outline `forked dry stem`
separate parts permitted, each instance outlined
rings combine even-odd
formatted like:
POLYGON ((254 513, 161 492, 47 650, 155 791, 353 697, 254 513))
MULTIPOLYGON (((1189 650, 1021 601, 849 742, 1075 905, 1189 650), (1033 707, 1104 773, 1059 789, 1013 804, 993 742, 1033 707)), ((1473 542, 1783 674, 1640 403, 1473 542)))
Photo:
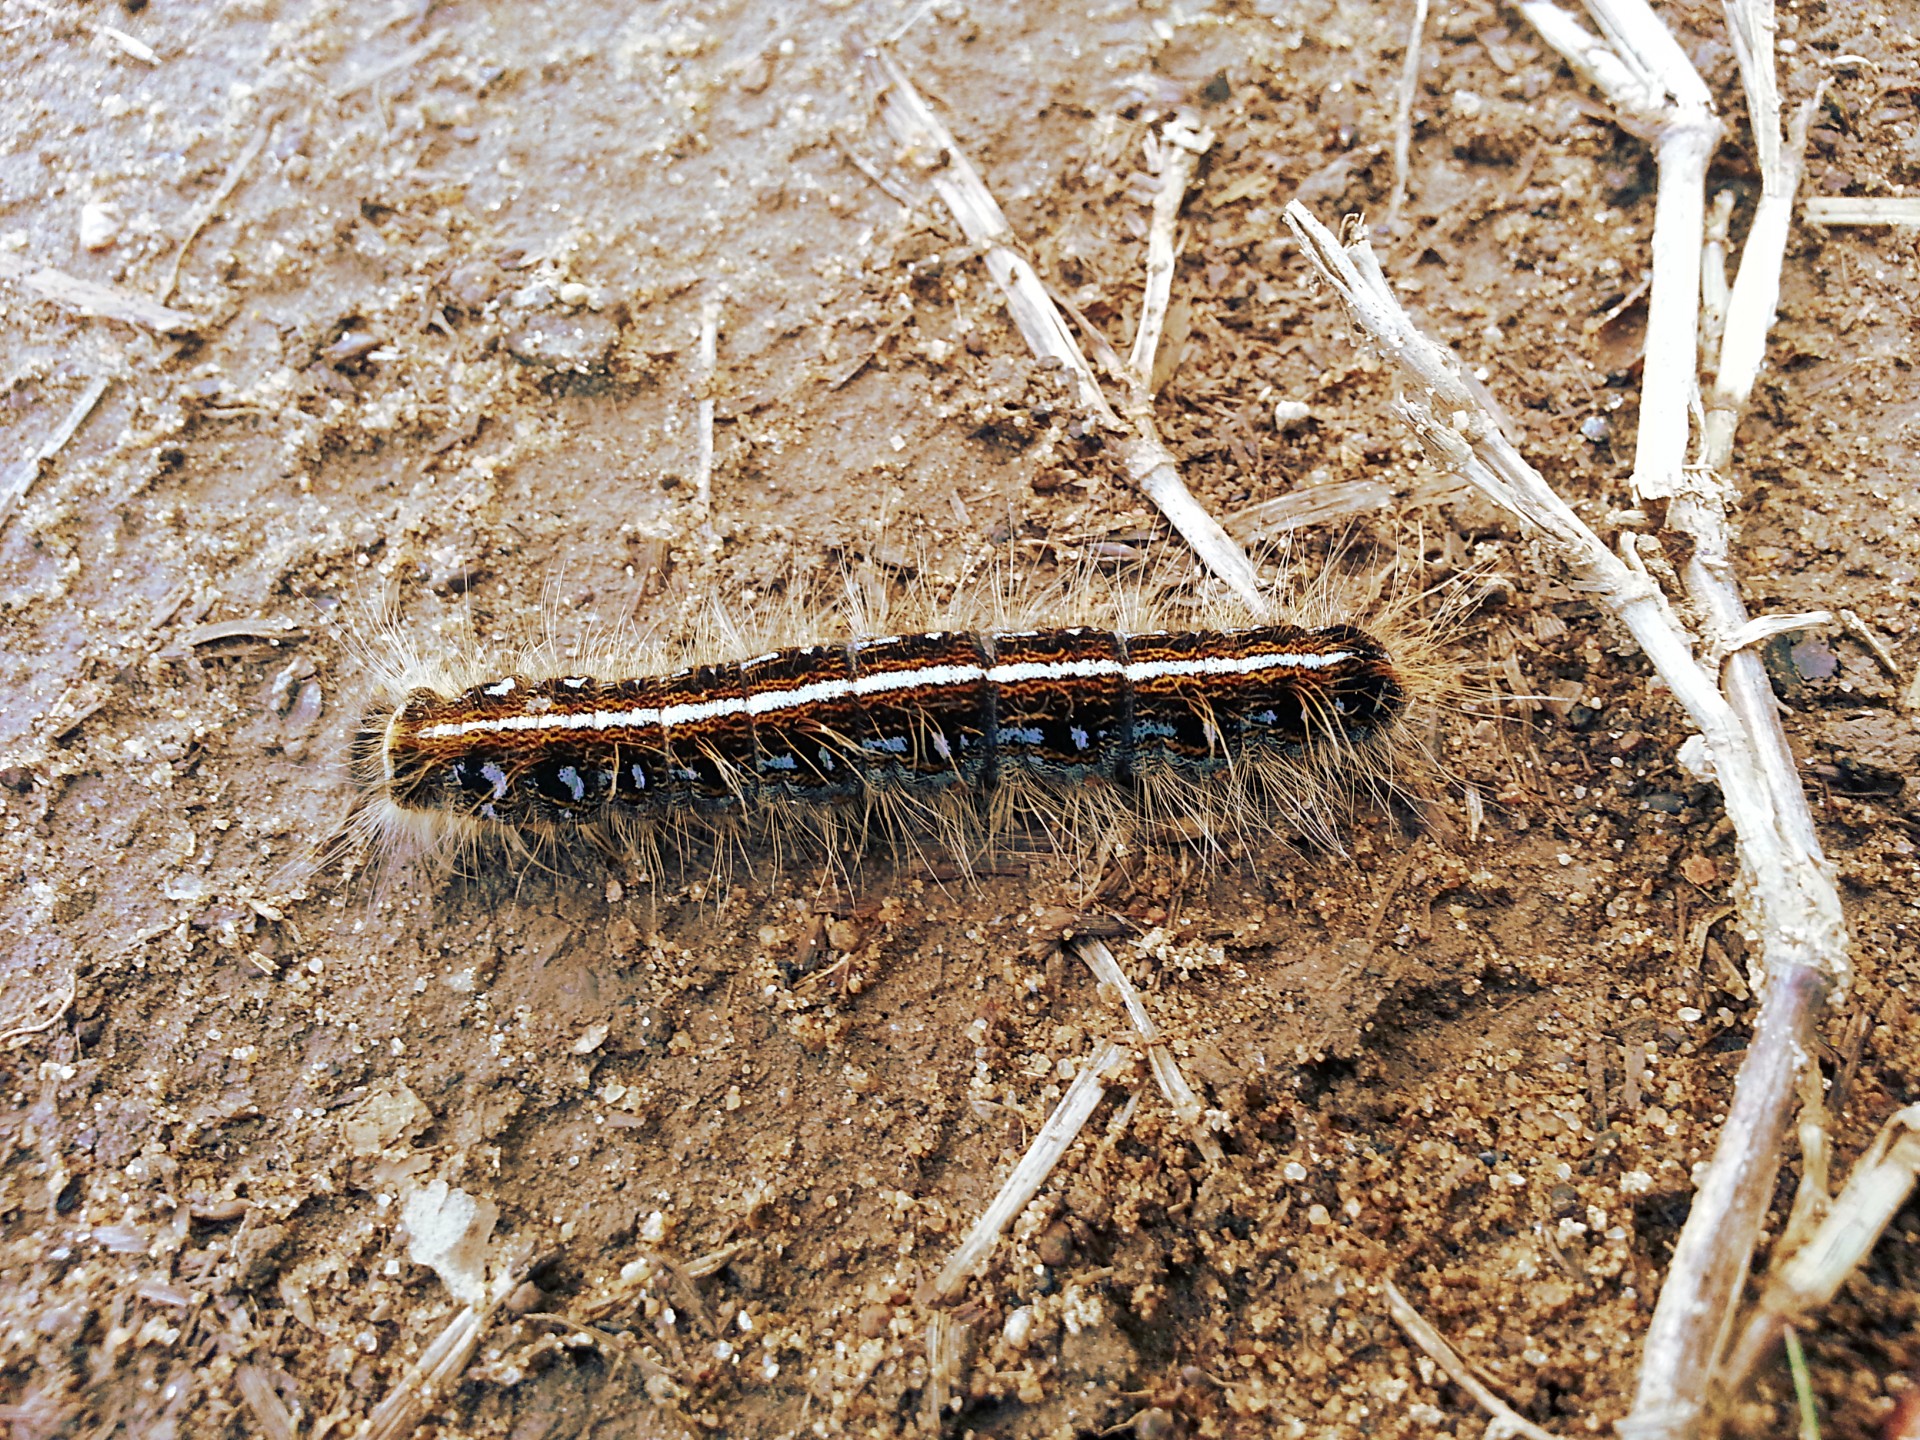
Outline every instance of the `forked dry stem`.
POLYGON ((1150 400, 1156 359, 1163 336, 1177 260, 1176 235, 1179 215, 1199 157, 1213 145, 1214 135, 1210 129, 1196 129, 1186 117, 1178 117, 1163 128, 1159 138, 1161 169, 1148 236, 1148 255, 1140 321, 1126 366, 1134 401, 1150 400))
POLYGON ((1756 634, 1735 580, 1729 516, 1739 497, 1732 469, 1733 436, 1762 364, 1777 302, 1784 252, 1814 100, 1802 107, 1783 146, 1774 63, 1772 0, 1727 0, 1725 8, 1763 173, 1763 191, 1728 301, 1697 463, 1689 467, 1687 414, 1700 383, 1692 340, 1697 333, 1705 169, 1718 133, 1707 90, 1671 33, 1642 0, 1586 0, 1606 40, 1587 35, 1551 4, 1522 5, 1529 17, 1578 69, 1604 51, 1603 63, 1582 70, 1609 98, 1623 127, 1654 140, 1660 173, 1652 247, 1653 272, 1634 490, 1640 501, 1667 502, 1663 523, 1692 541, 1680 570, 1705 654, 1722 665, 1719 683, 1749 761, 1732 773, 1714 744, 1721 784, 1755 891, 1744 908, 1762 935, 1765 982, 1761 1009, 1714 1158, 1703 1176, 1649 1328, 1634 1407, 1620 1429, 1631 1440, 1672 1440, 1696 1433, 1705 1415, 1717 1352, 1763 1220, 1796 1089, 1825 990, 1843 991, 1847 970, 1845 922, 1763 666, 1747 645, 1756 634), (1758 805, 1735 793, 1749 783, 1765 787, 1758 805))
POLYGON ((1099 982, 1113 989, 1147 1049, 1149 1066, 1159 1087, 1197 1149, 1211 1163, 1219 1164, 1225 1159, 1223 1147, 1206 1124, 1204 1108, 1147 1011, 1141 997, 1111 951, 1099 938, 1087 937, 1074 940, 1071 945, 1099 982))
MULTIPOLYGON (((950 210, 970 244, 979 249, 1014 321, 1036 357, 1057 362, 1073 381, 1079 406, 1088 415, 1121 435, 1117 445, 1129 478, 1155 504, 1205 564, 1257 614, 1267 610, 1254 567, 1243 551, 1191 494, 1153 424, 1150 401, 1125 405, 1127 426, 1106 397, 1079 344, 1030 261, 1022 253, 1003 212, 950 131, 925 102, 897 62, 883 50, 869 50, 864 57, 868 82, 879 113, 910 165, 920 172, 950 210)), ((1173 145, 1170 160, 1185 146, 1173 145)))
POLYGON ((1770 1354, 1788 1327, 1807 1318, 1831 1301, 1847 1278, 1861 1265, 1913 1190, 1920 1165, 1920 1106, 1910 1106, 1896 1113, 1885 1125, 1805 1241, 1773 1266, 1758 1302, 1732 1348, 1720 1384, 1735 1394, 1756 1365, 1770 1354))
POLYGON ((1455 358, 1420 333, 1391 292, 1365 240, 1344 248, 1296 202, 1286 214, 1305 251, 1355 319, 1413 383, 1398 408, 1431 455, 1550 540, 1585 587, 1625 625, 1703 734, 1747 871, 1741 897, 1759 944, 1766 991, 1716 1155, 1700 1184, 1643 1357, 1641 1396, 1658 1395, 1655 1407, 1634 1416, 1635 1436, 1680 1436, 1692 1432, 1702 1414, 1720 1330, 1742 1282, 1768 1203, 1812 1014, 1825 993, 1843 991, 1849 973, 1844 919, 1828 871, 1800 843, 1774 803, 1757 745, 1641 561, 1638 536, 1626 535, 1616 556, 1520 455, 1464 381, 1455 358), (1666 1299, 1676 1284, 1685 1304, 1666 1299))

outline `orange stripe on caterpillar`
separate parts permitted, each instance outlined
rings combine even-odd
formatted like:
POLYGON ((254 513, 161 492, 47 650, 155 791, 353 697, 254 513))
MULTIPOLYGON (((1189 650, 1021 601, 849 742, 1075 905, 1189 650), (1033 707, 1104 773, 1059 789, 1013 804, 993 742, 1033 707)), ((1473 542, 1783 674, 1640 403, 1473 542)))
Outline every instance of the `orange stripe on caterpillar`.
POLYGON ((364 782, 400 812, 452 815, 479 826, 538 831, 615 819, 773 810, 791 804, 858 804, 860 797, 980 795, 1027 777, 1055 788, 1086 781, 1125 791, 1158 775, 1205 777, 1244 762, 1304 756, 1322 762, 1384 734, 1405 705, 1407 695, 1387 649, 1358 628, 1277 625, 1234 630, 1131 634, 1089 628, 934 632, 780 649, 747 660, 627 679, 507 675, 452 696, 417 687, 392 711, 371 715, 356 741, 356 766, 364 782))

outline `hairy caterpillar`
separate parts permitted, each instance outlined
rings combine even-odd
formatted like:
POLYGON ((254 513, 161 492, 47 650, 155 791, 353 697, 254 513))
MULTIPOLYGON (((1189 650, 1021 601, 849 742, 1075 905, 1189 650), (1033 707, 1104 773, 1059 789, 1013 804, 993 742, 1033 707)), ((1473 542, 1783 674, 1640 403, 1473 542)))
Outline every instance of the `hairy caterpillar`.
POLYGON ((1395 742, 1424 664, 1420 636, 1395 636, 1412 655, 1351 624, 1244 623, 1253 616, 1211 614, 1192 628, 1126 628, 1107 614, 1098 625, 976 624, 764 649, 735 660, 707 653, 455 660, 392 666, 352 741, 360 830, 436 845, 546 847, 575 836, 655 860, 663 848, 860 850, 879 835, 907 849, 968 860, 986 846, 1036 826, 1063 848, 1090 849, 1084 837, 1153 830, 1202 840, 1218 852, 1230 834, 1253 840, 1282 826, 1332 844, 1337 802, 1395 770, 1395 742))

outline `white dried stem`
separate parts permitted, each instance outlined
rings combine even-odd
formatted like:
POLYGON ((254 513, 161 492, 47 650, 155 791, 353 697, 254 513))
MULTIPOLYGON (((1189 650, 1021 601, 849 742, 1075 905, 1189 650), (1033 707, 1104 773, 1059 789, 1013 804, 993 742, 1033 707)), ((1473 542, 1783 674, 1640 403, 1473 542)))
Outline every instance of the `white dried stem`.
POLYGON ((1775 178, 1782 170, 1781 140, 1778 125, 1780 106, 1776 70, 1774 65, 1776 22, 1774 0, 1725 0, 1723 7, 1742 80, 1764 185, 1771 194, 1775 178))
POLYGON ((502 1274, 484 1305, 466 1305, 460 1310, 369 1415, 359 1434, 359 1440, 399 1440, 412 1435, 448 1386, 464 1372, 496 1310, 516 1283, 515 1277, 502 1274))
POLYGON ((1221 1163, 1225 1158, 1222 1146, 1207 1125, 1203 1106, 1172 1055, 1137 991, 1111 951, 1100 939, 1089 937, 1073 940, 1072 947, 1100 983, 1113 988, 1147 1049, 1148 1063, 1158 1085, 1195 1146, 1210 1163, 1221 1163))
POLYGON ((955 1381, 960 1377, 972 1328, 945 1310, 935 1310, 928 1319, 925 1339, 928 1365, 927 1385, 924 1400, 924 1417, 929 1431, 938 1436, 942 1432, 955 1381))
POLYGON ((1365 241, 1345 249, 1296 202, 1286 214, 1308 257, 1334 287, 1349 313, 1403 369, 1415 387, 1399 408, 1432 456, 1550 539, 1585 587, 1625 625, 1703 734, 1738 842, 1745 873, 1742 898, 1758 936, 1766 987, 1748 1056, 1740 1071, 1721 1142, 1696 1194, 1647 1343, 1633 1436, 1679 1436, 1689 1433, 1700 1415, 1722 1324, 1739 1290, 1767 1207, 1810 1021, 1824 995, 1844 992, 1849 972, 1844 919, 1829 874, 1775 807, 1755 738, 1695 655, 1693 643, 1627 543, 1616 557, 1516 451, 1464 382, 1454 357, 1419 333, 1391 293, 1365 241))
POLYGON ((54 268, 33 266, 13 256, 0 256, 0 279, 15 281, 46 300, 84 314, 114 320, 169 335, 194 331, 201 323, 196 317, 120 287, 82 279, 54 268))
POLYGON ((1810 197, 1805 203, 1803 213, 1807 223, 1831 226, 1920 226, 1920 197, 1810 197))
POLYGON ((1588 0, 1587 8, 1606 38, 1594 37, 1553 4, 1527 3, 1520 8, 1541 34, 1606 95, 1623 127, 1653 140, 1659 177, 1653 226, 1645 356, 1632 486, 1638 500, 1663 500, 1686 491, 1691 410, 1698 383, 1698 321, 1707 165, 1722 133, 1707 88, 1671 34, 1644 0, 1588 0))
POLYGON ((1140 320, 1126 366, 1132 384, 1151 393, 1154 370, 1168 311, 1177 257, 1176 235, 1179 215, 1198 160, 1215 141, 1212 129, 1195 129, 1190 119, 1181 115, 1165 125, 1160 133, 1161 174, 1148 235, 1148 254, 1140 320))
MULTIPOLYGON (((1774 148, 1775 168, 1763 172, 1763 194, 1756 207, 1729 300, 1716 377, 1708 401, 1702 448, 1702 464, 1719 470, 1731 460, 1734 433, 1764 362, 1767 339, 1776 315, 1785 253, 1797 189, 1803 176, 1806 139, 1819 100, 1817 94, 1796 111, 1784 149, 1777 142, 1774 148)), ((1778 129, 1778 110, 1769 116, 1753 115, 1755 129, 1778 129)))
POLYGON ((1018 1164, 933 1282, 935 1298, 946 1301, 956 1297, 986 1258, 1008 1226, 1032 1198, 1073 1143, 1105 1095, 1108 1080, 1127 1054, 1121 1047, 1103 1040, 1096 1046, 1018 1164))
POLYGON ((718 542, 712 527, 712 477, 714 461, 715 390, 717 382, 717 349, 720 306, 717 300, 709 299, 702 304, 696 359, 697 376, 696 455, 694 482, 694 503, 697 531, 709 552, 717 549, 718 542))
MULTIPOLYGON (((1677 1247, 1649 1329, 1635 1401, 1621 1432, 1634 1440, 1673 1440, 1694 1433, 1706 1409, 1716 1356, 1767 1206, 1759 1186, 1770 1188, 1826 980, 1835 979, 1836 1000, 1844 993, 1847 937, 1844 914, 1824 857, 1765 669, 1754 651, 1730 647, 1721 685, 1750 745, 1779 846, 1779 874, 1797 892, 1784 904, 1763 893, 1752 908, 1804 927, 1801 946, 1763 943, 1766 989, 1727 1120, 1677 1247)), ((1775 142, 1756 147, 1773 158, 1734 282, 1702 439, 1702 483, 1674 496, 1666 523, 1693 540, 1681 577, 1710 640, 1721 646, 1751 625, 1735 576, 1729 511, 1736 498, 1731 472, 1734 433, 1760 368, 1777 303, 1788 228, 1816 98, 1800 109, 1785 147, 1779 145, 1777 96, 1772 82, 1771 5, 1757 0, 1728 9, 1757 134, 1770 131, 1775 142), (1752 43, 1757 35, 1767 39, 1764 53, 1752 43)), ((1761 889, 1772 883, 1769 872, 1755 868, 1761 889)))
POLYGON ((1423 40, 1429 12, 1429 0, 1415 0, 1406 53, 1404 58, 1397 104, 1393 150, 1393 182, 1387 209, 1388 233, 1397 233, 1398 222, 1405 201, 1410 163, 1413 106, 1417 95, 1423 40))
MULTIPOLYGON (((1721 1384, 1735 1393, 1755 1366, 1770 1354, 1787 1327, 1801 1322, 1831 1301, 1840 1287, 1862 1264, 1913 1189, 1920 1166, 1920 1106, 1910 1106, 1896 1113, 1883 1127, 1810 1237, 1784 1262, 1775 1266, 1725 1368, 1721 1384)), ((1825 1143, 1817 1131, 1815 1143, 1825 1143)))
POLYGON ((46 464, 59 454, 88 419, 111 384, 109 377, 95 377, 72 404, 61 422, 44 441, 26 456, 0 471, 0 526, 4 526, 15 505, 24 499, 46 464))
POLYGON ((1038 359, 1056 361, 1072 379, 1079 404, 1088 417, 1124 434, 1117 445, 1130 480, 1151 500, 1206 565, 1258 614, 1266 610, 1255 569, 1239 546, 1200 505, 1181 479, 1175 459, 1157 437, 1149 402, 1126 406, 1127 427, 1103 392, 1086 357, 1033 266, 1021 252, 1003 212, 950 131, 925 102, 896 61, 884 51, 869 50, 865 57, 868 82, 881 118, 903 150, 906 161, 932 185, 972 245, 979 249, 1016 325, 1038 359))
POLYGON ((1391 1281, 1386 1281, 1386 1291, 1392 1317, 1412 1342, 1441 1368, 1450 1380, 1473 1398, 1490 1415, 1487 1436, 1518 1435, 1530 1440, 1559 1440, 1552 1433, 1522 1417, 1480 1380, 1441 1334, 1415 1310, 1391 1281))
POLYGON ((1730 190, 1721 190, 1708 213, 1702 257, 1700 343, 1702 363, 1706 366, 1718 367, 1730 296, 1727 266, 1727 251, 1734 197, 1730 190))

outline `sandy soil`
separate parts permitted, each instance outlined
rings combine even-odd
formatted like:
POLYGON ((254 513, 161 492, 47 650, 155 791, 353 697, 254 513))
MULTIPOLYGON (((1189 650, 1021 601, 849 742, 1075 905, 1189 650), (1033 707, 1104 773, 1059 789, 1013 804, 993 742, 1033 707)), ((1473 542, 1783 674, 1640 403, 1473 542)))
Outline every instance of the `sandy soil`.
MULTIPOLYGON (((1449 782, 1425 809, 1356 816, 1343 858, 1274 848, 1203 878, 1180 850, 1151 851, 1092 891, 1058 866, 1023 862, 966 887, 880 856, 843 888, 804 865, 692 888, 604 860, 528 877, 284 876, 339 821, 362 677, 338 627, 386 597, 416 634, 523 636, 684 617, 832 564, 941 587, 1010 548, 1036 583, 1165 534, 1024 354, 980 268, 869 123, 851 44, 898 28, 913 6, 336 4, 1 5, 0 257, 155 296, 200 213, 253 148, 166 297, 196 328, 169 339, 0 286, 0 454, 29 454, 95 376, 112 385, 0 531, 0 1016, 59 1021, 8 1044, 0 1119, 0 1413, 17 1436, 353 1435, 460 1309, 425 1255, 432 1199, 478 1202, 515 1288, 414 1433, 500 1437, 891 1434, 922 1426, 932 1390, 923 1289, 1098 1040, 1132 1032, 1057 938, 1100 927, 1224 1123, 1225 1160, 1205 1162, 1138 1075, 1118 1088, 960 1304, 949 1434, 1478 1435, 1483 1418, 1392 1326, 1381 1288, 1391 1278, 1525 1416, 1568 1436, 1604 1432, 1622 1413, 1647 1315, 1748 1034, 1747 946, 1726 914, 1732 846, 1714 797, 1672 760, 1685 729, 1638 655, 1495 513, 1435 489, 1388 409, 1393 386, 1308 281, 1278 212, 1298 192, 1323 216, 1384 212, 1405 13, 1353 1, 922 8, 896 48, 983 170, 1045 275, 1118 343, 1130 338, 1144 259, 1143 141, 1174 106, 1193 106, 1220 136, 1186 216, 1177 362, 1159 408, 1193 489, 1219 516, 1314 486, 1380 480, 1403 500, 1300 550, 1492 578, 1452 657, 1519 698, 1435 727, 1449 782), (713 554, 696 537, 694 333, 705 301, 722 303, 713 554), (910 213, 854 166, 857 156, 921 203, 910 213)), ((1843 1161, 1916 1092, 1916 458, 1914 234, 1802 231, 1793 239, 1772 362, 1740 440, 1748 595, 1757 612, 1848 607, 1860 629, 1784 637, 1769 659, 1855 929, 1861 983, 1821 1057, 1843 1161)), ((1377 242, 1424 323, 1479 368, 1532 458, 1600 524, 1622 499, 1631 452, 1653 166, 1506 9, 1441 4, 1426 35, 1405 219, 1377 242)), ((1880 196, 1920 182, 1914 6, 1785 5, 1787 94, 1829 78, 1808 189, 1880 196)), ((1828 1436, 1869 1436, 1919 1363, 1920 1215, 1911 1207, 1806 1342, 1828 1436)), ((1742 112, 1716 5, 1667 6, 1730 115, 1742 112)), ((1758 187, 1739 128, 1715 165, 1741 231, 1758 187)), ((1784 1369, 1740 1413, 1754 1435, 1791 1425, 1784 1369)))

